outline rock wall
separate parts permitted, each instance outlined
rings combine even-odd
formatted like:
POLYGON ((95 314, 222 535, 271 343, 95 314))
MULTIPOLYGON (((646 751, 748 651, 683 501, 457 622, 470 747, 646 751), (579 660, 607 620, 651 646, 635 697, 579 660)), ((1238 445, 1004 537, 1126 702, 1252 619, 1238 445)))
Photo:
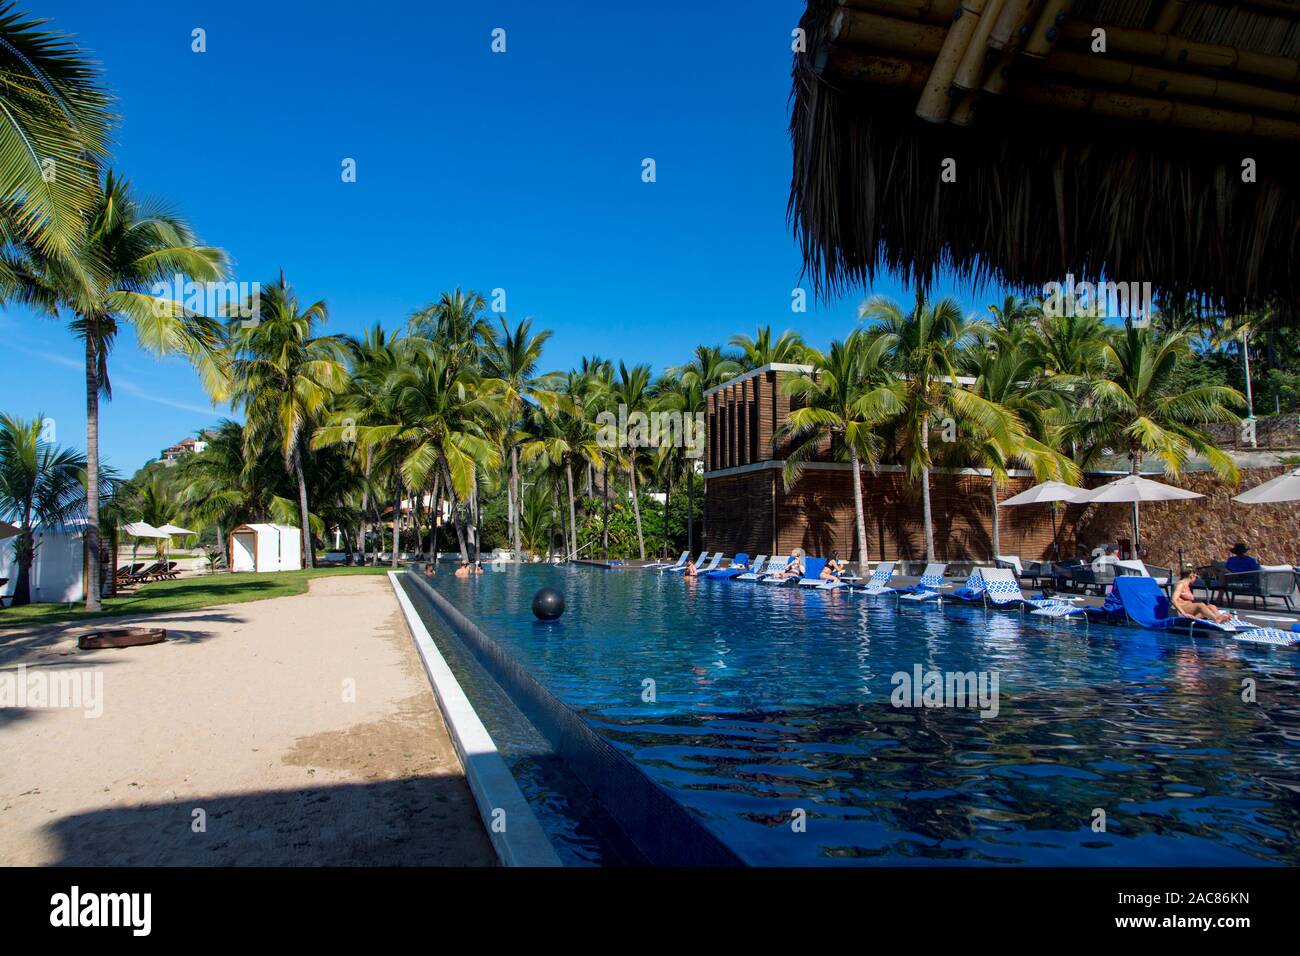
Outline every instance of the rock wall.
MULTIPOLYGON (((1171 483, 1207 496, 1199 500, 1143 504, 1140 511, 1142 534, 1147 548, 1146 561, 1162 566, 1178 569, 1180 547, 1184 564, 1198 566, 1226 558, 1233 543, 1244 541, 1262 564, 1289 564, 1300 566, 1300 501, 1273 505, 1247 505, 1231 500, 1236 495, 1285 472, 1289 467, 1243 469, 1240 486, 1227 485, 1208 472, 1186 473, 1171 483)), ((1102 542, 1131 537, 1131 512, 1129 504, 1090 505, 1079 520, 1079 542, 1090 547, 1102 542)))

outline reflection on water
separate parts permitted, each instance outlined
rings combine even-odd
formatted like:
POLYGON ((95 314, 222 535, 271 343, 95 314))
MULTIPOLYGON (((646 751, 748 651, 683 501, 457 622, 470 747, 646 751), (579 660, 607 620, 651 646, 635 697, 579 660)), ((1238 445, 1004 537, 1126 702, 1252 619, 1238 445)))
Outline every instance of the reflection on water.
POLYGON ((438 575, 436 586, 748 862, 795 864, 946 862, 1099 865, 1300 863, 1300 680, 1296 653, 1094 625, 1090 628, 974 608, 898 607, 892 600, 618 571, 532 566, 464 580, 438 575), (890 705, 893 673, 925 670, 999 673, 999 715, 983 720, 974 709, 897 709, 890 705), (528 611, 533 591, 545 585, 562 589, 569 607, 560 623, 540 624, 528 611), (1243 702, 1243 680, 1254 681, 1256 702, 1243 702), (799 810, 806 814, 806 832, 791 826, 799 810), (1098 810, 1105 812, 1105 832, 1093 832, 1098 810), (654 700, 642 699, 646 680, 653 681, 654 700))

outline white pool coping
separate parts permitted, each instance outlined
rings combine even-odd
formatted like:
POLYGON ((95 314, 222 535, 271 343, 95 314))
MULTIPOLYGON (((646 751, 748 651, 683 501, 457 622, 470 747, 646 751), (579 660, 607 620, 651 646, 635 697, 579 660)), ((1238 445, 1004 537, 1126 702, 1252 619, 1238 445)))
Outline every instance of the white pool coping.
POLYGON ((390 571, 388 576, 413 638, 447 726, 464 768, 467 781, 482 818, 482 822, 500 861, 505 866, 550 867, 563 865, 492 739, 397 579, 398 572, 390 571), (500 811, 504 811, 505 828, 495 825, 500 811))

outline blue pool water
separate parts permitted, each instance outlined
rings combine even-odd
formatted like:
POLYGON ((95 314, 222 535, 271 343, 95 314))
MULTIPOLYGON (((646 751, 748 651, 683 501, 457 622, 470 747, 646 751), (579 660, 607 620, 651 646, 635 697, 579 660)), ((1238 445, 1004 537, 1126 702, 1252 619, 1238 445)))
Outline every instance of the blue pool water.
MULTIPOLYGON (((891 599, 576 567, 514 566, 470 580, 439 573, 434 586, 745 862, 756 864, 926 863, 1076 865, 1238 865, 1300 862, 1300 653, 1100 625, 1056 624, 1016 613, 958 606, 900 607, 891 599), (921 671, 997 673, 997 714, 983 719, 974 707, 900 708, 891 703, 894 673, 921 671), (560 622, 542 625, 529 613, 531 595, 544 584, 563 590, 569 607, 560 622)), ((581 845, 565 846, 583 827, 547 825, 564 856, 590 857, 581 845)))

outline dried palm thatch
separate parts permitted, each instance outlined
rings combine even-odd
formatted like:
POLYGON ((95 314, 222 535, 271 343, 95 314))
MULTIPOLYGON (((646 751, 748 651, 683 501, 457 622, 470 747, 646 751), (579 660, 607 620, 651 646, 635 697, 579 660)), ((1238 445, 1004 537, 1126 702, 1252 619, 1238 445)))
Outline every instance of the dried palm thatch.
POLYGON ((1234 311, 1269 301, 1294 315, 1300 308, 1300 73, 1300 0, 968 0, 810 0, 802 21, 807 48, 794 56, 791 127, 794 161, 789 211, 812 281, 823 294, 870 282, 883 270, 927 286, 938 270, 1034 292, 1066 275, 1152 284, 1158 291, 1234 311), (956 181, 943 182, 944 160, 955 160, 956 181), (1253 160, 1256 181, 1243 181, 1244 161, 1253 160), (1105 30, 1106 52, 1097 52, 1096 28, 1105 30))

